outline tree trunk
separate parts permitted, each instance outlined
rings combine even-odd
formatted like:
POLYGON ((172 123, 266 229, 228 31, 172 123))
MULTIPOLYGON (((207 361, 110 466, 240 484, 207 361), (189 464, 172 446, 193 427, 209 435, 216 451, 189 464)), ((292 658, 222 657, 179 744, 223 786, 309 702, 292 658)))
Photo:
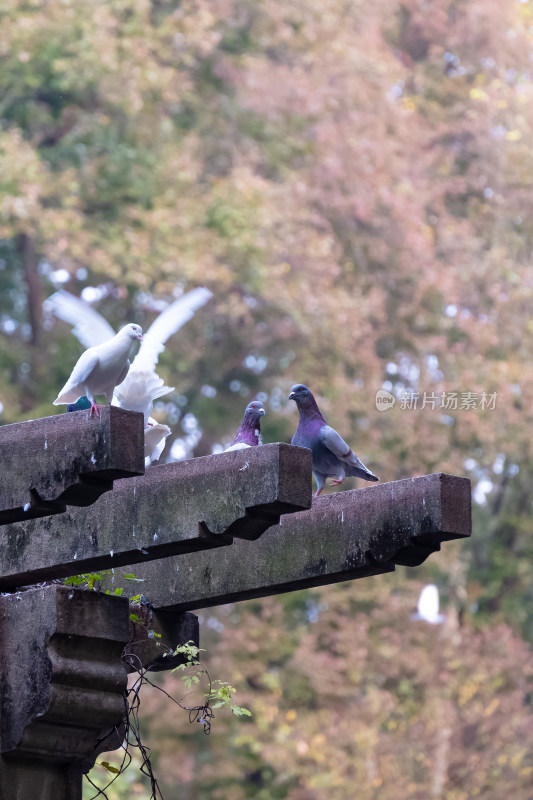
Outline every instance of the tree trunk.
POLYGON ((21 258, 27 290, 27 302, 28 320, 31 327, 31 343, 35 346, 39 345, 42 329, 42 316, 43 294, 42 285, 38 271, 39 257, 35 250, 33 243, 29 236, 24 233, 16 236, 16 248, 21 258))

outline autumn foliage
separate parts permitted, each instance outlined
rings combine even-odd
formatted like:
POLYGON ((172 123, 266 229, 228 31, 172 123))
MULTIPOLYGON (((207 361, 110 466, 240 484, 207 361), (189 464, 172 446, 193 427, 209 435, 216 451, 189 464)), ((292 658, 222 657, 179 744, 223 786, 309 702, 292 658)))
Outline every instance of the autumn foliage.
POLYGON ((51 402, 80 351, 68 328, 43 314, 42 301, 60 283, 76 294, 89 285, 99 287, 98 309, 115 325, 130 319, 145 325, 176 291, 206 284, 216 295, 208 313, 200 313, 170 344, 161 360, 161 374, 178 391, 157 413, 180 433, 180 420, 190 411, 204 429, 197 456, 231 439, 246 403, 263 391, 268 414, 263 425, 265 441, 288 440, 296 426, 295 410, 285 401, 291 384, 304 381, 318 394, 323 411, 369 466, 386 481, 439 470, 471 476, 475 490, 475 531, 470 544, 450 544, 423 569, 439 584, 454 622, 433 630, 409 622, 417 592, 390 578, 312 593, 319 619, 293 621, 293 607, 308 600, 288 597, 219 613, 226 627, 210 658, 244 690, 255 719, 198 743, 188 730, 175 767, 175 736, 162 708, 152 726, 165 774, 182 783, 180 797, 201 798, 421 798, 529 798, 532 766, 525 742, 531 734, 528 642, 533 638, 531 485, 533 481, 532 414, 533 86, 531 79, 532 3, 512 0, 292 0, 93 0, 4 0, 0 13, 0 391, 3 423, 53 413, 51 402), (475 395, 473 408, 421 407, 424 394, 454 393, 475 395), (381 387, 396 393, 397 404, 387 413, 376 410, 375 393, 381 387), (401 393, 420 393, 418 409, 401 409, 401 393), (482 393, 497 395, 495 409, 481 408, 482 393), (278 667, 268 663, 277 648, 278 667))

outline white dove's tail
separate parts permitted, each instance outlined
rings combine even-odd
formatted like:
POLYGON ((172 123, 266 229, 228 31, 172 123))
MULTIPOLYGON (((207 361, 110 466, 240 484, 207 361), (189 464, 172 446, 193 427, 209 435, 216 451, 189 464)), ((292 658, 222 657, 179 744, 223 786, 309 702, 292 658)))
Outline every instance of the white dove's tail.
POLYGON ((151 413, 154 400, 170 392, 174 391, 174 387, 169 387, 165 385, 163 380, 153 371, 137 369, 135 362, 130 369, 126 378, 121 384, 115 387, 112 404, 128 410, 141 411, 144 415, 146 427, 151 413))

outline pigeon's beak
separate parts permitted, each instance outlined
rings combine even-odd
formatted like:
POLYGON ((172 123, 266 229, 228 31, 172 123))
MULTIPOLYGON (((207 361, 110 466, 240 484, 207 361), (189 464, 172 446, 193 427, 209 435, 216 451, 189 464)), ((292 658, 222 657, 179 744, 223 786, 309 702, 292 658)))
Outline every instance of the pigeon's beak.
POLYGON ((294 392, 291 392, 289 395, 288 399, 292 399, 295 400, 296 398, 296 396, 294 392))
POLYGON ((261 416, 265 416, 266 414, 266 412, 264 408, 260 408, 258 412, 261 416))
POLYGON ((138 341, 143 341, 143 334, 141 333, 142 334, 138 334, 137 337, 140 340, 138 341))

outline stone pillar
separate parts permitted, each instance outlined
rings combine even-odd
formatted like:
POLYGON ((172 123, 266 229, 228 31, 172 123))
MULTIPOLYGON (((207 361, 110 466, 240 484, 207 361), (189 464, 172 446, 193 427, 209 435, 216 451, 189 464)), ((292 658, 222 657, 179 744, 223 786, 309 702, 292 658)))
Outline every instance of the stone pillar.
POLYGON ((128 599, 55 585, 0 597, 0 797, 4 800, 81 800, 82 764, 91 762, 99 739, 122 722, 125 712, 123 695, 128 677, 120 655, 130 639, 128 599))

